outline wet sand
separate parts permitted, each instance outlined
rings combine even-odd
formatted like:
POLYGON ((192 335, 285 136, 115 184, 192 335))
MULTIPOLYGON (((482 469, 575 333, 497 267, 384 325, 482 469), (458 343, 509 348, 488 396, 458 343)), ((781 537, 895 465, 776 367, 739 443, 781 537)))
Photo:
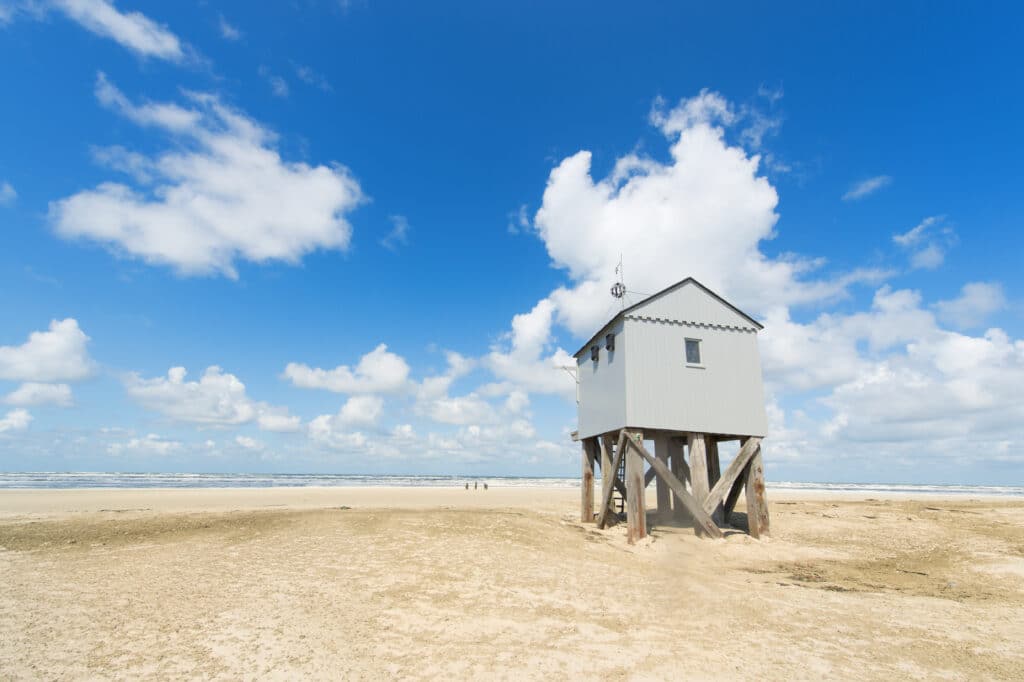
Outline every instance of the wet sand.
POLYGON ((1024 658, 1024 499, 862 498, 780 494, 770 500, 773 537, 760 543, 736 531, 722 541, 699 540, 689 528, 660 522, 652 512, 650 539, 629 547, 623 526, 600 531, 578 522, 578 491, 554 489, 307 488, 226 490, 1 491, 0 501, 0 679, 87 678, 424 678, 797 679, 1020 679, 1024 658))

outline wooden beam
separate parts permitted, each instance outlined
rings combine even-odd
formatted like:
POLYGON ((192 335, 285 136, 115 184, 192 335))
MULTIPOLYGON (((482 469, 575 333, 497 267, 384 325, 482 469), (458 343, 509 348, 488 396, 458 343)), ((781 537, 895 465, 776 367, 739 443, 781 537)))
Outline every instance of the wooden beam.
POLYGON ((594 470, 596 443, 596 438, 587 438, 582 441, 581 507, 581 523, 591 523, 594 519, 594 470))
MULTIPOLYGON (((713 488, 717 483, 721 477, 721 468, 718 444, 717 440, 712 436, 706 436, 706 448, 708 471, 708 480, 709 488, 713 488)), ((724 518, 723 507, 720 503, 709 512, 716 523, 720 525, 724 523, 724 518)))
POLYGON ((731 517, 740 494, 745 488, 745 483, 747 474, 749 467, 749 462, 734 482, 726 499, 723 510, 723 516, 726 523, 731 523, 731 517))
POLYGON ((691 479, 691 488, 693 496, 702 506, 708 497, 709 489, 707 466, 707 458, 705 434, 701 433, 688 433, 688 439, 691 479))
POLYGON ((750 461, 746 484, 746 492, 748 527, 750 535, 757 539, 770 535, 770 525, 765 486, 763 464, 759 446, 750 461))
MULTIPOLYGON (((637 449, 626 446, 625 451, 626 463, 626 486, 628 493, 626 502, 627 522, 627 542, 632 544, 646 537, 646 510, 643 477, 643 460, 637 449)), ((628 444, 634 444, 638 441, 642 442, 642 435, 638 432, 630 432, 627 436, 628 444)))
MULTIPOLYGON (((663 478, 658 477, 656 481, 657 508, 660 518, 666 518, 671 512, 671 492, 666 482, 663 478)), ((654 439, 655 455, 668 469, 669 456, 668 435, 659 434, 654 439)), ((656 471, 652 467, 647 474, 653 477, 656 471)))
POLYGON ((676 497, 685 507, 693 518, 698 532, 716 538, 724 537, 721 530, 717 527, 711 518, 702 508, 695 498, 686 491, 682 483, 672 473, 667 466, 644 449, 642 442, 638 443, 630 439, 629 444, 633 450, 645 459, 657 471, 657 475, 665 480, 676 497))
MULTIPOLYGON (((603 498, 597 522, 598 528, 604 529, 610 510, 612 491, 612 487, 603 491, 603 498)), ((626 431, 622 430, 619 435, 612 464, 610 469, 613 479, 616 477, 616 473, 622 460, 624 443, 626 436, 626 431)))
POLYGON ((614 445, 611 435, 607 434, 601 436, 600 441, 600 460, 602 491, 602 501, 606 499, 611 506, 611 496, 608 490, 614 486, 614 482, 617 478, 616 472, 612 466, 612 453, 614 445))
MULTIPOLYGON (((685 485, 689 480, 690 473, 689 468, 684 459, 684 440, 676 438, 670 438, 668 441, 670 464, 670 469, 674 476, 685 485)), ((685 508, 678 499, 673 498, 673 516, 678 520, 683 520, 687 515, 685 508)))
POLYGON ((759 449, 761 438, 747 438, 742 447, 727 469, 709 493, 702 505, 709 514, 715 510, 737 478, 753 456, 759 449))

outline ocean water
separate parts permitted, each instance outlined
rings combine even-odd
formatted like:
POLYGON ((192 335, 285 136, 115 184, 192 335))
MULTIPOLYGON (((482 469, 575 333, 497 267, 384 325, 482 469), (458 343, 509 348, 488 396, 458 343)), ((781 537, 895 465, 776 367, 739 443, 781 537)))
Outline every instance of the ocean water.
MULTIPOLYGON (((487 483, 494 487, 528 487, 579 488, 579 478, 537 477, 495 477, 416 475, 270 474, 246 474, 86 472, 0 472, 0 489, 145 488, 233 488, 256 487, 306 487, 310 486, 345 487, 381 486, 385 487, 457 487, 469 482, 487 483)), ((914 484, 789 482, 768 482, 768 490, 848 493, 857 494, 920 494, 1024 497, 1024 486, 938 485, 914 484)))

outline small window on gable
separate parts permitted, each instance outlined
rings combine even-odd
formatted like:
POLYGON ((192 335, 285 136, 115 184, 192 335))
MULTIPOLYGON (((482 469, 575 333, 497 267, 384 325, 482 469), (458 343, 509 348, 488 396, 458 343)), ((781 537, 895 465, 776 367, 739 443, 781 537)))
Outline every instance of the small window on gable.
POLYGON ((699 339, 686 338, 685 341, 685 353, 687 365, 702 365, 701 350, 700 346, 701 342, 699 339))
POLYGON ((605 348, 610 352, 615 350, 615 335, 612 333, 608 333, 605 338, 605 348))
POLYGON ((590 352, 591 360, 595 362, 599 360, 599 345, 595 345, 591 347, 590 352))

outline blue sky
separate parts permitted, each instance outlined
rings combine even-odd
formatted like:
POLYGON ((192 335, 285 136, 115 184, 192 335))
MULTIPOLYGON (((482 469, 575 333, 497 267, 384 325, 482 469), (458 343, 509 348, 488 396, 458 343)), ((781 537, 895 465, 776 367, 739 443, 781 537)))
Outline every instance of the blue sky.
POLYGON ((630 289, 650 292, 691 274, 766 323, 761 345, 772 432, 764 448, 772 479, 999 483, 1024 479, 1021 134, 1021 11, 1011 4, 916 3, 825 6, 569 3, 182 3, 0 0, 0 227, 0 470, 287 471, 570 475, 578 471, 571 378, 555 368, 603 321, 620 252, 630 289))

